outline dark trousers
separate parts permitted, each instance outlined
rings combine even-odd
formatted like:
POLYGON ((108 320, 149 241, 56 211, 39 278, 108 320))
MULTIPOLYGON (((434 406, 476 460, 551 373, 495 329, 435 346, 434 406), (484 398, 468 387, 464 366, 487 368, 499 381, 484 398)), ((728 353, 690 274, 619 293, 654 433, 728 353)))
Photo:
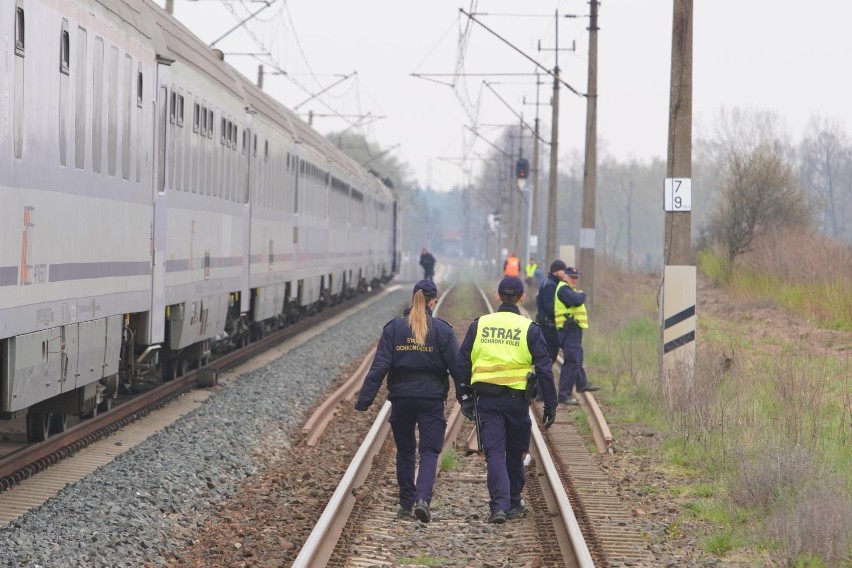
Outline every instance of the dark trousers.
POLYGON ((542 325, 541 329, 546 345, 547 349, 552 360, 555 364, 557 358, 560 342, 559 333, 555 327, 542 325))
POLYGON ((529 405, 524 396, 524 390, 515 390, 512 397, 507 394, 495 396, 477 396, 477 409, 481 426, 481 440, 487 463, 487 485, 490 497, 490 512, 506 511, 519 505, 522 491, 525 485, 524 453, 528 452, 531 434, 531 423, 529 415, 529 405))
POLYGON ((572 326, 558 331, 559 343, 563 351, 564 362, 560 371, 559 392, 560 400, 570 397, 575 387, 584 386, 588 383, 583 364, 582 329, 576 326, 572 326))
POLYGON ((396 463, 396 471, 399 490, 399 502, 401 507, 410 510, 416 501, 422 499, 430 503, 437 470, 438 456, 442 450, 446 424, 444 413, 444 401, 436 399, 414 398, 397 398, 392 401, 391 414, 389 420, 397 448, 396 463), (415 453, 417 446, 415 427, 419 428, 419 465, 415 487, 415 453))

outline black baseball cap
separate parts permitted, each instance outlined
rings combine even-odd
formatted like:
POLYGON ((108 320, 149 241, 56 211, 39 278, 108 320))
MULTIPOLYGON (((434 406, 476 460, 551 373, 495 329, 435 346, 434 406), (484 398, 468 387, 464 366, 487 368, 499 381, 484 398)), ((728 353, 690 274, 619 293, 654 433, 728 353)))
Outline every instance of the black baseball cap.
POLYGON ((413 296, 420 289, 426 297, 437 297, 437 293, 438 293, 436 285, 432 281, 424 279, 417 282, 414 287, 412 294, 413 296))
POLYGON ((564 270, 568 267, 567 266, 562 260, 557 259, 552 262, 550 266, 550 272, 552 273, 560 270, 564 270))
POLYGON ((523 282, 517 277, 510 276, 502 279, 498 287, 498 294, 508 293, 509 294, 524 294, 524 289, 523 282))

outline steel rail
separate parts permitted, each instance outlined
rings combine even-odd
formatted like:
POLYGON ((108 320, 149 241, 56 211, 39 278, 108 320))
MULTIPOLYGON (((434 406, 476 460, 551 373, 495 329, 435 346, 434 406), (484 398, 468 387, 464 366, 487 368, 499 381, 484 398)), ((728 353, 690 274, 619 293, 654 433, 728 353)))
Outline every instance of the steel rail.
POLYGON ((370 353, 363 358, 355 372, 337 389, 323 401, 311 415, 302 427, 302 432, 306 437, 306 444, 314 447, 321 436, 334 417, 335 412, 340 404, 351 399, 356 392, 361 388, 364 378, 373 359, 374 354, 370 353))
POLYGON ((571 503, 538 425, 534 414, 530 408, 530 416, 532 423, 532 435, 533 445, 531 450, 537 465, 543 470, 546 485, 544 493, 549 505, 558 511, 558 515, 553 518, 554 527, 565 558, 573 557, 576 561, 575 567, 584 568, 594 568, 594 562, 573 510, 571 503), (566 537, 560 539, 560 533, 566 537))
POLYGON ((330 557, 354 506, 356 501, 353 491, 362 485, 372 467, 372 459, 382 447, 390 429, 389 418, 392 403, 386 400, 370 430, 362 443, 314 528, 291 566, 297 568, 324 566, 330 557))

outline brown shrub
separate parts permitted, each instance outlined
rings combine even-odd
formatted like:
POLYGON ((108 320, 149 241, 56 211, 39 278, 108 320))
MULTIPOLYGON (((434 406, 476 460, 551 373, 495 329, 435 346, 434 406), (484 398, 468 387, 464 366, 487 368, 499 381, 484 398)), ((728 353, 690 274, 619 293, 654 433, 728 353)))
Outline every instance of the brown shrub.
POLYGON ((734 452, 731 461, 733 477, 730 487, 731 497, 734 503, 741 506, 769 511, 776 502, 796 493, 800 489, 807 486, 811 480, 820 477, 820 473, 816 468, 813 457, 807 449, 799 445, 783 445, 777 442, 768 442, 761 445, 755 441, 756 450, 752 452, 747 448, 734 452))
POLYGON ((843 490, 838 482, 824 482, 819 486, 810 486, 784 507, 780 507, 768 517, 766 525, 767 535, 779 542, 779 548, 773 554, 775 560, 781 564, 792 565, 797 556, 807 554, 819 557, 831 566, 852 566, 852 499, 843 490))
POLYGON ((756 273, 767 273, 776 275, 791 282, 801 284, 827 284, 852 281, 852 246, 804 229, 783 227, 759 233, 754 239, 750 252, 742 257, 742 266, 752 269, 756 273))

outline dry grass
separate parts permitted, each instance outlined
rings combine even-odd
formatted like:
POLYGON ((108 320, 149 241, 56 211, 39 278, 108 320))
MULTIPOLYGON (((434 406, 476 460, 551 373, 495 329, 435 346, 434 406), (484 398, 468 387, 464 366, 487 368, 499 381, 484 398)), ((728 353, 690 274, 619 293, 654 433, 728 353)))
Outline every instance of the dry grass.
POLYGON ((768 536, 776 541, 777 547, 773 554, 774 559, 780 566, 789 565, 806 566, 817 559, 831 566, 852 566, 852 503, 839 484, 828 482, 819 485, 811 484, 799 494, 797 499, 775 511, 767 520, 766 527, 768 536))
MULTIPOLYGON (((630 275, 613 265, 603 264, 600 273, 592 339, 585 352, 611 380, 612 405, 623 399, 633 419, 660 426, 679 442, 681 461, 685 455, 706 477, 722 480, 721 507, 731 509, 730 530, 743 530, 737 519, 744 513, 756 521, 756 528, 749 529, 755 541, 766 535, 777 540, 776 557, 785 559, 783 565, 819 565, 800 560, 810 554, 814 562, 825 561, 830 567, 844 560, 852 534, 852 493, 852 378, 852 361, 841 353, 834 355, 807 355, 807 345, 787 350, 782 338, 770 354, 755 349, 754 341, 736 321, 701 317, 698 346, 693 369, 670 373, 661 381, 658 367, 659 337, 655 277, 630 275), (818 492, 814 482, 831 486, 831 492, 818 492), (822 506, 825 519, 814 518, 822 506)), ((837 274, 842 273, 842 258, 834 258, 837 274)), ((771 334, 759 337, 761 342, 772 341, 771 334)), ((785 261, 780 258, 770 261, 780 267, 785 261)))
POLYGON ((735 290, 756 297, 770 299, 805 318, 814 320, 827 327, 837 329, 852 329, 852 246, 807 231, 784 228, 760 233, 755 239, 749 252, 740 259, 730 282, 735 290))

